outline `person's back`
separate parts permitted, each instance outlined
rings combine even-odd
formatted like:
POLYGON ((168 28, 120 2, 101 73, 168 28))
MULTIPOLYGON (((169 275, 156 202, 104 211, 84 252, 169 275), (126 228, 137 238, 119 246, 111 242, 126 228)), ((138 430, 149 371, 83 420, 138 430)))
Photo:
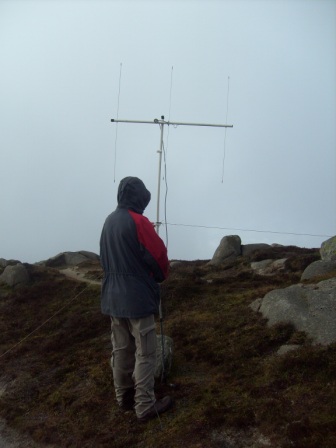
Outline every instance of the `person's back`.
POLYGON ((102 232, 100 242, 100 254, 104 275, 101 298, 102 313, 111 315, 113 352, 112 357, 112 365, 117 401, 122 408, 133 407, 134 401, 136 413, 139 420, 146 421, 157 413, 163 412, 171 406, 170 396, 156 402, 154 392, 154 373, 156 358, 156 339, 154 315, 158 313, 160 296, 158 283, 164 280, 168 273, 168 263, 167 252, 163 242, 156 233, 151 223, 142 214, 150 200, 150 194, 141 180, 134 177, 127 177, 120 182, 118 193, 118 208, 107 217, 102 232))
POLYGON ((167 275, 168 267, 168 262, 166 249, 163 243, 154 230, 152 225, 146 217, 142 216, 144 209, 150 201, 150 194, 140 179, 130 177, 123 180, 120 184, 118 194, 118 208, 108 216, 105 222, 101 237, 100 248, 101 263, 105 274, 102 289, 102 312, 115 317, 138 318, 157 313, 159 304, 159 287, 157 283, 163 281, 167 275))

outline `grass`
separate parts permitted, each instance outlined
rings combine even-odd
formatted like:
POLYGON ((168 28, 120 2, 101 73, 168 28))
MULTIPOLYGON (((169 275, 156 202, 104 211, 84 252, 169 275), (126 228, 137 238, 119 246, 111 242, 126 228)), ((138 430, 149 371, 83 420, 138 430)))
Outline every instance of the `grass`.
MULTIPOLYGON (((317 250, 284 247, 256 253, 252 256, 216 267, 207 266, 206 261, 182 262, 172 268, 170 277, 162 286, 164 330, 174 340, 174 361, 167 384, 157 384, 157 397, 169 394, 174 398, 175 408, 158 419, 141 426, 133 414, 121 414, 114 399, 112 374, 109 365, 110 349, 110 320, 100 313, 99 286, 87 286, 67 279, 54 270, 28 265, 32 278, 31 284, 24 288, 6 292, 6 297, 1 299, 0 342, 0 355, 31 333, 27 339, 1 358, 1 382, 6 384, 6 392, 0 398, 0 415, 12 426, 30 435, 36 442, 53 444, 58 447, 187 447, 263 447, 262 440, 266 440, 274 447, 330 448, 336 446, 336 344, 326 347, 312 346, 306 336, 289 325, 280 325, 268 328, 264 319, 248 307, 250 303, 275 288, 282 288, 298 282, 304 267, 319 258, 317 250), (287 258, 285 273, 270 277, 260 277, 249 268, 250 262, 267 258, 287 258), (278 348, 287 342, 301 345, 300 349, 282 356, 275 355, 278 348), (49 318, 47 324, 33 331, 49 318)), ((92 272, 99 272, 99 268, 92 266, 92 272)))

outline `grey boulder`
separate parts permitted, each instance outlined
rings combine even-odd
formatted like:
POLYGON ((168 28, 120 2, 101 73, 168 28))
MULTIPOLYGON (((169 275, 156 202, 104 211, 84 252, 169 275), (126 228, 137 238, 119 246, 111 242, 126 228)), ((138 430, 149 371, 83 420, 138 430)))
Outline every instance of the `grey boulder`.
POLYGON ((319 276, 324 275, 335 272, 335 277, 336 275, 336 260, 334 261, 323 260, 319 260, 310 264, 304 271, 301 276, 301 280, 306 280, 314 278, 319 276))
POLYGON ((237 235, 232 235, 223 237, 211 260, 208 264, 213 265, 218 265, 225 261, 233 259, 241 255, 241 238, 237 235))
POLYGON ((285 257, 284 259, 280 259, 276 260, 270 259, 264 260, 257 262, 252 262, 251 264, 251 268, 258 274, 264 276, 274 275, 274 274, 285 271, 285 264, 287 260, 285 257))
POLYGON ((335 261, 336 261, 336 236, 334 236, 329 239, 323 242, 321 246, 320 252, 322 260, 335 261))
POLYGON ((268 321, 269 326, 279 323, 292 323, 297 330, 306 332, 312 340, 313 344, 318 344, 327 345, 336 342, 336 277, 313 285, 303 285, 301 284, 293 285, 283 289, 274 290, 265 295, 260 306, 259 310, 268 321))
POLYGON ((244 256, 248 256, 252 254, 254 252, 258 250, 268 249, 272 247, 268 244, 264 243, 258 243, 256 244, 252 244, 242 245, 241 248, 243 257, 244 256))
POLYGON ((25 266, 21 263, 17 263, 16 265, 7 265, 3 272, 0 276, 0 282, 5 284, 11 287, 22 286, 28 283, 30 279, 29 274, 25 266))
POLYGON ((65 266, 75 266, 83 262, 86 262, 90 260, 99 260, 99 256, 93 252, 85 251, 72 252, 68 251, 69 252, 63 252, 49 259, 39 263, 37 263, 45 266, 57 268, 65 266))

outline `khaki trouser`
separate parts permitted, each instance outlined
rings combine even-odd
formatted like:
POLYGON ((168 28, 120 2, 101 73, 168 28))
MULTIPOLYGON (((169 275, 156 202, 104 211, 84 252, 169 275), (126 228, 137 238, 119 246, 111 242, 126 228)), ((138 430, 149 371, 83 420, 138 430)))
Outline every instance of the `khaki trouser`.
POLYGON ((111 363, 113 374, 115 392, 118 403, 121 404, 124 393, 129 389, 135 389, 135 409, 137 417, 141 417, 155 402, 154 385, 154 375, 156 363, 156 336, 154 315, 138 319, 119 318, 111 317, 112 343, 113 348, 112 353, 111 363))

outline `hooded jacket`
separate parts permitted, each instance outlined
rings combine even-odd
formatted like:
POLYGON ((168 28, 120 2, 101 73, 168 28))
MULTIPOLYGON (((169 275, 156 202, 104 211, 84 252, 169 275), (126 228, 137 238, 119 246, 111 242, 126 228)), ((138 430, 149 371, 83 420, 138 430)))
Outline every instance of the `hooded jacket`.
POLYGON ((135 177, 126 177, 119 184, 117 200, 118 204, 117 209, 107 217, 102 230, 100 241, 100 258, 104 273, 101 295, 101 308, 103 313, 119 318, 139 318, 158 313, 160 297, 158 284, 167 277, 169 264, 165 245, 155 231, 152 223, 142 215, 151 198, 150 193, 141 180, 135 177))

